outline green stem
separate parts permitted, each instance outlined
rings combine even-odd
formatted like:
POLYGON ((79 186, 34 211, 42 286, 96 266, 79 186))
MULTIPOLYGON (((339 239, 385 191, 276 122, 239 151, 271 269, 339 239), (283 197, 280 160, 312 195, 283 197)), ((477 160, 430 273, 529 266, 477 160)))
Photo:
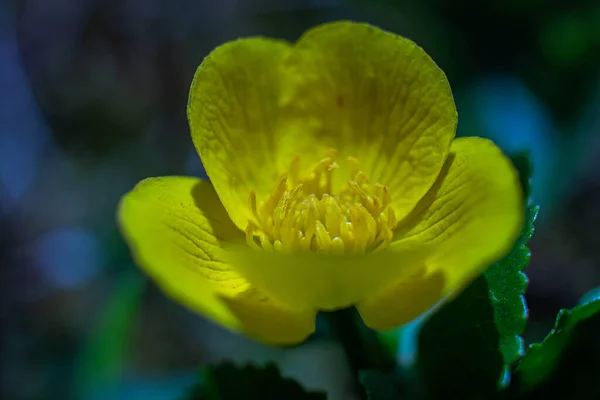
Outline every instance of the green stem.
POLYGON ((364 393, 358 382, 360 370, 375 369, 382 371, 387 371, 393 369, 395 365, 395 359, 390 357, 380 343, 375 333, 363 325, 354 308, 348 308, 324 314, 334 339, 339 342, 343 349, 356 382, 357 388, 364 397, 364 393))
POLYGON ((327 313, 326 316, 332 335, 341 345, 347 358, 351 368, 356 376, 360 370, 370 368, 371 366, 359 329, 356 323, 354 309, 348 308, 341 310, 327 313))

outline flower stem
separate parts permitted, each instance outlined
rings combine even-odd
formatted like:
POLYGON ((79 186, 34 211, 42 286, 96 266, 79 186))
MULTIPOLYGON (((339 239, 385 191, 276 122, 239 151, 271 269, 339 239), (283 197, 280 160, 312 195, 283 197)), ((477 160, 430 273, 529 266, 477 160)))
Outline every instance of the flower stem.
POLYGON ((393 369, 395 365, 395 359, 388 354, 382 346, 377 337, 375 332, 370 330, 363 324, 354 308, 347 308, 341 310, 325 313, 325 317, 328 323, 332 336, 342 347, 346 356, 357 385, 360 371, 363 370, 374 369, 382 371, 387 371, 393 369))

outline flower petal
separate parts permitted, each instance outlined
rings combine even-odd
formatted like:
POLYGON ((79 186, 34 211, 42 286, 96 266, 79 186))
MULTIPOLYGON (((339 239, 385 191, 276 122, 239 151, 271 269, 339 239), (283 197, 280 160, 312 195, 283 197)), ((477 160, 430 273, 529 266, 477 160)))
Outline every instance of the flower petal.
POLYGON ((132 250, 137 263, 160 285, 167 294, 196 311, 234 330, 241 330, 258 339, 275 343, 298 343, 314 331, 316 311, 306 309, 300 310, 284 307, 253 287, 224 261, 223 242, 234 243, 244 239, 244 234, 232 223, 209 182, 193 178, 181 177, 148 178, 141 182, 129 193, 124 196, 120 204, 118 215, 121 229, 132 250))
POLYGON ((396 246, 394 250, 375 255, 330 255, 309 253, 293 254, 253 251, 241 248, 230 248, 227 255, 232 266, 252 284, 260 288, 275 300, 294 308, 310 308, 322 310, 332 310, 350 306, 364 299, 390 281, 396 280, 414 273, 413 266, 422 265, 424 255, 428 253, 426 246, 407 241, 401 245, 396 246))
POLYGON ((516 239, 523 221, 523 209, 522 194, 517 172, 508 158, 489 140, 470 137, 455 140, 452 146, 451 153, 438 180, 406 220, 400 222, 396 235, 399 239, 390 245, 391 249, 408 241, 416 241, 428 244, 433 251, 427 256, 421 275, 414 276, 408 281, 400 280, 358 306, 360 312, 366 324, 375 329, 388 329, 410 320, 426 310, 447 295, 464 287, 481 272, 508 252, 516 239))
POLYGON ((244 332, 251 336, 263 341, 274 344, 296 344, 305 340, 315 329, 316 311, 312 309, 295 309, 289 308, 276 301, 257 289, 246 291, 235 297, 222 296, 223 300, 243 325, 244 332))
MULTIPOLYGON (((304 34, 286 59, 282 74, 283 82, 280 103, 282 107, 281 128, 281 152, 302 154, 302 158, 314 163, 323 157, 327 148, 336 148, 342 160, 349 156, 357 157, 361 168, 373 182, 381 183, 389 188, 398 219, 407 215, 434 183, 446 159, 456 130, 457 114, 450 87, 445 75, 425 52, 410 40, 362 23, 334 22, 317 27, 304 34)), ((345 183, 347 176, 341 170, 334 175, 339 179, 335 186, 345 183)))
MULTIPOLYGON (((309 168, 326 156, 329 148, 336 148, 341 158, 354 155, 372 181, 389 186, 398 218, 405 216, 433 184, 448 153, 456 128, 456 110, 448 82, 444 74, 424 51, 409 40, 365 24, 346 22, 334 22, 309 30, 293 47, 285 42, 261 38, 240 39, 216 48, 197 70, 189 96, 188 113, 193 140, 216 191, 235 224, 242 230, 252 216, 247 204, 250 191, 255 190, 259 199, 267 195, 279 176, 288 170, 294 156, 301 155, 303 168, 309 168)), ((343 161, 335 177, 334 189, 347 181, 349 169, 343 161)))
POLYGON ((255 191, 259 197, 267 195, 278 176, 275 146, 275 125, 278 113, 277 96, 279 89, 278 69, 282 59, 287 55, 291 46, 285 42, 263 38, 248 38, 229 42, 217 48, 202 62, 195 75, 190 92, 187 111, 193 141, 209 177, 217 193, 233 222, 243 231, 251 217, 248 201, 251 189, 255 191))
POLYGON ((356 305, 365 324, 373 329, 384 330, 391 329, 414 319, 440 301, 444 288, 444 275, 439 271, 427 274, 425 269, 421 268, 417 273, 395 283, 376 295, 356 305))

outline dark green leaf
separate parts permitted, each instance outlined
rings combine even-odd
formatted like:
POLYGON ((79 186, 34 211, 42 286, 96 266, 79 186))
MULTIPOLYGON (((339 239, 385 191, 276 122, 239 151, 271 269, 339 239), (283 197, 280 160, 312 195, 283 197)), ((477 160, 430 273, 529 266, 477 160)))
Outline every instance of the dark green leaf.
POLYGON ((534 228, 533 224, 538 214, 538 207, 530 204, 527 209, 524 228, 514 247, 505 258, 495 264, 483 274, 489 286, 489 297, 494 313, 494 322, 499 336, 501 352, 506 365, 512 364, 523 355, 523 341, 521 336, 526 326, 528 313, 526 303, 523 295, 529 281, 523 271, 530 261, 530 252, 526 244, 533 234, 534 228))
POLYGON ((570 310, 563 309, 559 313, 554 328, 541 343, 531 345, 516 368, 513 387, 520 397, 535 398, 551 397, 556 398, 600 398, 600 385, 598 381, 600 374, 600 298, 595 298, 570 310))
POLYGON ((239 367, 229 363, 225 363, 220 365, 207 368, 203 376, 202 383, 196 387, 188 398, 190 400, 249 400, 253 399, 268 400, 280 400, 284 399, 295 400, 326 400, 326 394, 319 392, 308 392, 298 383, 292 379, 282 377, 274 364, 269 364, 264 367, 251 366, 239 367))
MULTIPOLYGON (((526 245, 533 233, 533 225, 539 208, 529 203, 526 212, 524 227, 512 250, 500 261, 493 265, 458 296, 440 309, 424 324, 419 337, 419 352, 418 369, 427 398, 461 398, 465 399, 494 398, 498 395, 499 386, 506 384, 510 378, 508 366, 516 361, 523 354, 522 334, 526 324, 527 312, 523 294, 527 286, 527 279, 523 272, 530 259, 530 253, 526 245)), ((513 158, 515 165, 519 170, 525 195, 529 193, 529 178, 530 170, 528 156, 524 154, 513 158)))
POLYGON ((456 398, 461 399, 493 399, 497 394, 497 384, 504 365, 503 358, 500 348, 500 336, 494 322, 494 311, 489 298, 489 288, 485 277, 480 276, 456 298, 444 306, 424 324, 419 337, 419 353, 417 365, 426 399, 456 398))

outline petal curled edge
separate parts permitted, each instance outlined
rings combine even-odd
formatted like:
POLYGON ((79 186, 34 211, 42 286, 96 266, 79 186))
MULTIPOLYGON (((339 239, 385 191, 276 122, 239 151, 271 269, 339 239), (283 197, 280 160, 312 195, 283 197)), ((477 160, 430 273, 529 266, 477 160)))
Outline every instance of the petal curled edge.
POLYGON ((264 38, 247 38, 233 41, 218 47, 207 56, 197 70, 190 90, 187 112, 192 138, 207 173, 232 221, 243 231, 252 217, 248 204, 250 191, 254 190, 260 198, 269 193, 278 176, 275 157, 277 147, 275 128, 278 113, 277 96, 279 85, 277 69, 291 47, 288 43, 264 38))
POLYGON ((344 184, 349 174, 344 174, 345 157, 354 156, 370 180, 388 186, 398 219, 406 216, 434 183, 447 157, 456 131, 457 113, 449 84, 444 73, 424 51, 410 40, 363 23, 333 22, 309 30, 297 42, 282 68, 281 116, 281 153, 300 153, 303 159, 318 163, 328 148, 336 148, 340 157, 340 170, 335 173, 336 185, 344 184))
POLYGON ((163 177, 145 179, 121 199, 118 215, 121 230, 132 250, 135 260, 158 284, 168 296, 234 331, 242 331, 260 340, 272 343, 286 344, 299 343, 314 331, 315 311, 293 309, 280 305, 251 285, 224 261, 222 243, 233 243, 243 238, 243 233, 232 223, 209 182, 189 177, 163 177))
POLYGON ((522 192, 517 172, 508 158, 491 141, 481 138, 469 137, 454 140, 449 157, 438 180, 409 216, 401 222, 396 233, 397 240, 390 245, 392 249, 408 240, 427 243, 432 251, 426 258, 419 272, 406 280, 400 280, 357 306, 366 325, 379 330, 389 329, 411 320, 450 294, 463 288, 487 267, 507 253, 513 245, 523 223, 523 209, 522 192))

